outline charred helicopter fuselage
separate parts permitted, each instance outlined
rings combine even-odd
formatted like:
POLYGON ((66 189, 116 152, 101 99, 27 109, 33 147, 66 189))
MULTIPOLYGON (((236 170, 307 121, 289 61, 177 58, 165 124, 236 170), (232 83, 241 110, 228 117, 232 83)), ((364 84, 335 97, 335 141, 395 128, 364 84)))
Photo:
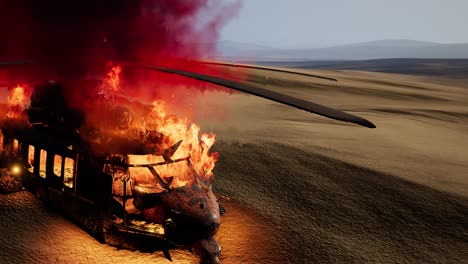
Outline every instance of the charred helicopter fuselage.
MULTIPOLYGON (((213 237, 218 231, 222 209, 212 191, 210 182, 200 176, 194 168, 189 157, 172 159, 182 141, 166 149, 158 149, 158 143, 164 135, 155 132, 147 131, 143 142, 140 135, 135 139, 106 135, 95 129, 79 128, 83 115, 65 107, 60 93, 62 86, 51 83, 36 87, 31 100, 31 107, 27 109, 28 120, 5 120, 1 127, 3 138, 6 165, 15 170, 15 174, 22 179, 23 186, 46 203, 61 210, 72 220, 80 225, 100 241, 119 247, 146 252, 163 251, 166 258, 171 259, 168 249, 179 248, 189 249, 200 256, 202 263, 219 263, 220 247, 213 237), (184 173, 183 180, 174 180, 181 176, 176 173, 184 173), (147 162, 148 158, 154 162, 147 162)), ((110 112, 115 119, 107 122, 114 129, 128 129, 129 119, 120 118, 131 114, 127 108, 120 107, 104 110, 110 112)), ((106 107, 100 103, 99 107, 106 107)))

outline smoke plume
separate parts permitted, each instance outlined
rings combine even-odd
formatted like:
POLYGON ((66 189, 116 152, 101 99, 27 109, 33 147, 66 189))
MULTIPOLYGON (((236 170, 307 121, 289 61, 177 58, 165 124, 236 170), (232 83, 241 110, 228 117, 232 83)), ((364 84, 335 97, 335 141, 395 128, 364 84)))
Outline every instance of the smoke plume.
POLYGON ((155 63, 159 58, 170 57, 200 58, 212 55, 216 52, 214 43, 218 38, 220 28, 236 13, 240 6, 240 1, 226 2, 210 0, 61 0, 0 0, 0 59, 29 59, 40 60, 61 74, 80 74, 94 70, 98 63, 117 59, 150 63, 155 63))

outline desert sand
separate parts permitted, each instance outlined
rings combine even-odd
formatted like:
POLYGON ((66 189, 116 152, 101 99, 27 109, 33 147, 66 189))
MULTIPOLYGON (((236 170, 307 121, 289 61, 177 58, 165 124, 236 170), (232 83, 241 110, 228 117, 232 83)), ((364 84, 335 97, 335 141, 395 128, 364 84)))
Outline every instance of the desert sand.
MULTIPOLYGON (((239 93, 208 92, 195 98, 193 102, 204 106, 195 119, 205 131, 214 131, 218 137, 214 149, 220 152, 220 159, 216 165, 214 190, 217 195, 226 195, 231 199, 222 202, 227 210, 218 236, 222 249, 222 263, 463 263, 468 261, 468 87, 462 82, 445 84, 438 78, 355 71, 308 71, 338 79, 334 82, 266 71, 252 70, 248 82, 254 85, 282 92, 364 117, 376 124, 377 129, 370 129, 328 119, 259 98, 239 93)), ((0 263, 170 263, 158 252, 152 255, 116 249, 100 243, 58 213, 48 209, 27 191, 0 196, 0 263)), ((196 263, 197 259, 188 252, 176 250, 173 254, 174 263, 196 263)))

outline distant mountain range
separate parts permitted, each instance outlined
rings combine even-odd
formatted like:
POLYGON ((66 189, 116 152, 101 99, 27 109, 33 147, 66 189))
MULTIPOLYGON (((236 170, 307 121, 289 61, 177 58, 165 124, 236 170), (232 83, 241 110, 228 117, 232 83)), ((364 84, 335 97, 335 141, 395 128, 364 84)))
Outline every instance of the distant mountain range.
POLYGON ((468 43, 454 44, 446 44, 409 40, 381 40, 369 42, 320 48, 304 48, 290 49, 274 48, 252 44, 241 43, 230 41, 222 41, 217 43, 218 50, 222 59, 231 60, 365 60, 395 58, 418 58, 449 59, 457 59, 468 58, 468 43))

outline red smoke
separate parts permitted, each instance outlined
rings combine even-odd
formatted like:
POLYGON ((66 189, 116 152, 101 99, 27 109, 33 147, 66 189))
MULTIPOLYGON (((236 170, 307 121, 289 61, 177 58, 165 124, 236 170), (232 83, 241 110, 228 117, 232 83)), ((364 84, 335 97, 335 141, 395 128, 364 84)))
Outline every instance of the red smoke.
POLYGON ((119 60, 173 66, 166 58, 179 57, 197 59, 215 55, 215 43, 218 39, 220 28, 240 9, 240 0, 223 4, 216 0, 64 0, 0 0, 0 60, 14 59, 19 60, 31 59, 37 60, 51 68, 60 76, 75 76, 103 70, 103 66, 109 61, 119 60))
MULTIPOLYGON (((41 66, 28 71, 25 75, 8 73, 3 75, 14 79, 27 79, 26 81, 44 81, 52 79, 62 81, 81 79, 85 77, 103 76, 107 70, 105 66, 109 61, 127 61, 171 67, 230 78, 223 70, 168 58, 203 59, 217 54, 215 44, 219 36, 219 31, 224 24, 237 13, 241 5, 241 0, 226 2, 214 0, 29 0, 0 0, 0 60, 40 60, 41 66)), ((123 90, 130 96, 145 96, 147 100, 166 98, 173 95, 172 87, 180 84, 201 90, 219 88, 186 78, 143 70, 124 70, 123 75, 124 81, 123 90)), ((80 104, 79 97, 87 97, 86 92, 80 87, 75 88, 70 85, 71 91, 65 96, 73 99, 74 103, 80 104)), ((23 69, 29 68, 22 66, 14 66, 23 69)))
POLYGON ((222 4, 215 0, 66 0, 0 0, 0 32, 2 39, 0 46, 0 57, 14 59, 39 59, 56 67, 66 67, 58 69, 62 72, 71 69, 91 70, 96 62, 120 59, 140 62, 153 63, 160 57, 202 58, 216 53, 214 43, 217 39, 221 26, 236 13, 240 6, 240 0, 227 4, 222 4))

